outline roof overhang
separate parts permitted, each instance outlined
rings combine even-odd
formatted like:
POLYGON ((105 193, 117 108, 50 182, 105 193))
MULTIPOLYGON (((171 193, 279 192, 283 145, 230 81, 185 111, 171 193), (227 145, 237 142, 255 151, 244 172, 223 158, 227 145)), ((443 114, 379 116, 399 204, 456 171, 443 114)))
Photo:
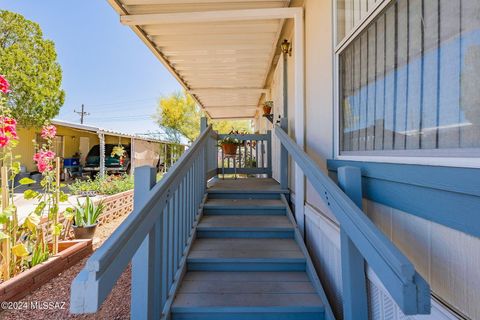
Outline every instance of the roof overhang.
POLYGON ((128 138, 136 140, 141 140, 158 143, 171 144, 178 144, 173 142, 146 136, 140 135, 136 135, 130 134, 108 129, 98 127, 90 125, 82 124, 75 123, 58 119, 52 119, 51 122, 53 125, 66 127, 72 129, 79 131, 92 133, 96 134, 100 134, 118 137, 128 138))
POLYGON ((266 88, 267 80, 272 64, 278 51, 282 29, 285 20, 302 14, 302 8, 289 7, 290 0, 251 0, 247 1, 225 0, 108 0, 119 14, 122 24, 130 26, 132 29, 199 104, 213 119, 254 118, 258 113, 259 105, 264 95, 268 92, 266 88))

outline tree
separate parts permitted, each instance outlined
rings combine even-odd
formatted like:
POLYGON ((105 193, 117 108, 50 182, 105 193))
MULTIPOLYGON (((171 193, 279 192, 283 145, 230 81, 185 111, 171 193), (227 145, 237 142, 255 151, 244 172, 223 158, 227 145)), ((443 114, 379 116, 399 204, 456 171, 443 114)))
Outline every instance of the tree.
MULTIPOLYGON (((175 92, 169 96, 161 98, 154 118, 158 124, 172 141, 180 142, 182 137, 186 138, 191 142, 195 140, 200 131, 200 119, 204 114, 196 104, 194 100, 190 95, 183 92, 175 92)), ((228 133, 233 130, 243 131, 251 133, 252 129, 251 124, 249 120, 212 120, 213 128, 220 133, 228 133)))
POLYGON ((211 121, 214 130, 221 134, 227 134, 233 130, 236 131, 248 133, 252 133, 252 129, 251 122, 250 120, 213 120, 211 121))
POLYGON ((175 92, 169 96, 161 98, 154 117, 159 125, 165 132, 171 141, 180 142, 182 137, 194 142, 199 133, 200 127, 200 120, 202 113, 192 97, 184 92, 175 92))
POLYGON ((51 40, 44 39, 40 26, 36 23, 25 19, 22 15, 0 9, 0 74, 4 74, 9 80, 12 91, 8 96, 7 103, 12 111, 12 115, 21 125, 39 127, 59 113, 60 108, 64 102, 65 92, 61 89, 62 73, 60 65, 56 62, 57 56, 54 44, 51 40))

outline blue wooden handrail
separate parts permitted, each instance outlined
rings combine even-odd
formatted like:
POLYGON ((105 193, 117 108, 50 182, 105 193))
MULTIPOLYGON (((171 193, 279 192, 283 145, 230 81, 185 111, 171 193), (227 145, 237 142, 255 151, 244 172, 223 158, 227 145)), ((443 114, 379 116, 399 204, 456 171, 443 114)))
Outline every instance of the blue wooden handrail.
POLYGON ((216 170, 216 134, 210 126, 205 128, 197 140, 179 159, 159 183, 155 183, 155 172, 153 168, 147 167, 137 168, 135 174, 135 197, 134 210, 103 244, 87 261, 86 265, 71 284, 71 313, 92 313, 97 311, 130 261, 132 261, 132 300, 136 304, 131 306, 132 317, 140 319, 147 318, 159 318, 172 297, 171 290, 174 290, 175 282, 181 275, 185 260, 185 255, 193 238, 193 229, 198 218, 198 214, 206 189, 206 182, 212 170, 216 170), (134 281, 141 278, 145 281, 134 281))
POLYGON ((403 254, 373 223, 363 212, 317 165, 288 135, 282 128, 276 127, 274 132, 287 152, 301 169, 316 191, 329 207, 339 222, 341 229, 351 240, 372 269, 378 276, 392 297, 405 314, 424 314, 430 312, 430 289, 428 284, 415 270, 414 266, 403 254))

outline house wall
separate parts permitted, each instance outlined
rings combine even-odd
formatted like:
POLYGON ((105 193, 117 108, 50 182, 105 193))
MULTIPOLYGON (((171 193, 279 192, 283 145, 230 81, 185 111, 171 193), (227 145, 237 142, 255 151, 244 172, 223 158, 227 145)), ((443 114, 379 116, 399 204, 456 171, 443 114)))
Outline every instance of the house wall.
MULTIPOLYGON (((19 161, 27 168, 27 171, 37 171, 33 158, 35 151, 35 146, 33 141, 36 139, 37 133, 40 133, 40 129, 32 128, 18 128, 17 132, 19 137, 19 142, 14 151, 14 155, 19 155, 20 157, 19 161)), ((80 137, 85 137, 89 138, 89 142, 90 148, 99 143, 98 134, 75 129, 63 126, 57 125, 57 136, 63 136, 63 154, 58 155, 64 158, 72 157, 75 153, 79 152, 79 145, 80 137)), ((114 144, 121 143, 126 145, 131 143, 131 139, 123 137, 120 138, 112 135, 106 135, 105 140, 107 144, 114 144)))
POLYGON ((33 157, 35 150, 33 141, 35 138, 35 133, 40 131, 38 130, 34 130, 30 129, 28 130, 24 128, 17 128, 17 133, 19 138, 19 142, 17 146, 13 150, 14 155, 21 157, 18 160, 21 164, 27 168, 27 171, 33 171, 37 169, 33 161, 33 157))
MULTIPOLYGON (((20 156, 19 162, 26 167, 28 171, 37 171, 33 158, 35 151, 35 146, 33 141, 36 139, 37 133, 40 133, 40 129, 30 128, 18 128, 19 142, 17 146, 14 150, 14 154, 20 156)), ((72 157, 75 153, 79 151, 79 137, 88 137, 90 140, 90 146, 100 143, 96 134, 77 130, 62 126, 57 126, 57 136, 63 136, 63 154, 60 154, 61 157, 72 157)))
MULTIPOLYGON (((364 210, 372 220, 411 261, 420 273, 431 285, 435 298, 432 302, 432 315, 412 318, 410 319, 451 319, 455 318, 449 308, 455 309, 467 317, 480 318, 480 306, 473 301, 480 301, 480 255, 480 239, 413 215, 365 199, 364 210)), ((305 0, 305 128, 305 150, 324 172, 327 173, 326 160, 334 158, 335 129, 334 66, 334 28, 333 9, 334 1, 305 0)), ((336 316, 342 318, 342 293, 339 226, 333 214, 323 202, 307 181, 305 195, 305 241, 309 250, 336 316)), ((383 319, 388 318, 399 319, 405 317, 391 298, 372 270, 367 270, 371 319, 383 319)), ((292 137, 303 133, 294 127, 295 119, 293 100, 294 57, 290 57, 288 74, 289 82, 289 132, 292 137)), ((271 85, 271 99, 280 106, 282 101, 281 78, 281 60, 276 68, 271 85)), ((279 146, 274 143, 274 153, 279 153, 279 146)), ((293 192, 293 179, 290 178, 290 186, 293 192)))
POLYGON ((80 137, 88 137, 90 142, 90 146, 100 143, 96 134, 77 130, 67 127, 57 125, 57 136, 63 136, 64 144, 64 154, 60 156, 67 158, 72 157, 75 153, 79 152, 79 145, 80 137))

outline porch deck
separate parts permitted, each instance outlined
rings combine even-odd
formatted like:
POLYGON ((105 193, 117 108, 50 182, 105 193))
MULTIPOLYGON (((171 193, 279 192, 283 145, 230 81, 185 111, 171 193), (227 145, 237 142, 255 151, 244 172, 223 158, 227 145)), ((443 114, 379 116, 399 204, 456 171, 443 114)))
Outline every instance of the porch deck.
POLYGON ((308 257, 302 243, 297 242, 295 224, 288 210, 285 195, 287 191, 281 189, 279 184, 273 179, 228 179, 214 181, 207 190, 207 198, 197 228, 197 234, 187 258, 187 271, 181 283, 171 309, 172 319, 324 319, 324 306, 316 288, 320 283, 315 283, 316 276, 311 274, 307 267, 308 257))

